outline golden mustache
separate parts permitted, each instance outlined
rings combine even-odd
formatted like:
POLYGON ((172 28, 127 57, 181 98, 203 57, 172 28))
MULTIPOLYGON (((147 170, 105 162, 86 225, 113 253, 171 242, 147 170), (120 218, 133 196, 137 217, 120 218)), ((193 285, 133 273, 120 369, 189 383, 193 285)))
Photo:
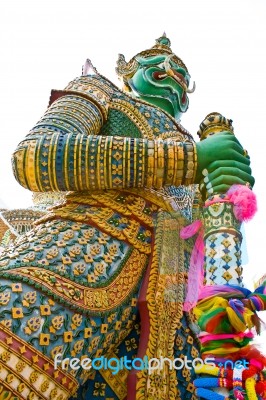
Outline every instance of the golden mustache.
MULTIPOLYGON (((182 75, 172 69, 170 65, 170 60, 174 55, 175 54, 170 54, 165 60, 163 64, 164 64, 164 68, 166 72, 167 75, 170 76, 176 80, 182 87, 187 93, 192 93, 195 91, 196 87, 195 81, 193 81, 193 85, 192 89, 190 89, 188 88, 184 78, 182 75)), ((160 75, 160 77, 163 77, 163 75, 160 75)))

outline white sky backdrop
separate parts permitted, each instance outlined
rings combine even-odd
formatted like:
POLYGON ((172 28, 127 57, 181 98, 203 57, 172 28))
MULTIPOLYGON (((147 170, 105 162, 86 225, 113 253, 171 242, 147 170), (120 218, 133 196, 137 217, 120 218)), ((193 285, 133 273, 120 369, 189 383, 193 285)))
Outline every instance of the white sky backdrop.
POLYGON ((250 154, 256 183, 254 189, 258 199, 259 210, 255 218, 245 227, 249 261, 245 269, 245 276, 250 289, 255 278, 266 272, 264 250, 265 246, 266 188, 266 153, 265 104, 266 82, 265 78, 266 64, 266 0, 191 0, 131 1, 37 0, 0 0, 0 108, 1 112, 0 177, 0 198, 9 209, 31 206, 31 194, 17 184, 12 174, 10 161, 11 153, 46 110, 51 88, 62 89, 71 80, 81 74, 82 65, 88 56, 100 73, 117 83, 114 70, 118 52, 123 54, 129 59, 138 52, 152 46, 155 41, 165 30, 172 43, 172 49, 186 64, 197 85, 196 92, 190 96, 190 107, 181 122, 195 137, 199 124, 209 112, 217 111, 234 120, 236 135, 250 154))

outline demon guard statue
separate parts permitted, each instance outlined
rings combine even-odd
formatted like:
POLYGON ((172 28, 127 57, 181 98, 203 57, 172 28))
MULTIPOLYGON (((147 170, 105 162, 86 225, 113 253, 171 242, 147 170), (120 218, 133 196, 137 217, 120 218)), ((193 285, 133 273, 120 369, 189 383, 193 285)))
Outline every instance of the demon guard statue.
POLYGON ((17 240, 14 246, 5 250, 0 259, 0 399, 54 400, 79 399, 156 399, 160 400, 210 398, 264 398, 263 357, 248 344, 252 337, 252 325, 258 326, 257 310, 264 309, 265 299, 262 288, 253 294, 242 287, 240 219, 249 219, 250 209, 239 218, 234 209, 239 205, 236 197, 244 197, 249 205, 254 202, 250 188, 254 184, 248 155, 233 134, 232 122, 217 113, 209 114, 200 126, 201 141, 195 143, 191 135, 180 123, 180 116, 188 109, 188 99, 190 76, 184 62, 171 51, 169 39, 163 34, 151 49, 139 53, 127 63, 121 54, 118 59, 117 72, 124 84, 123 92, 95 70, 88 60, 84 66, 82 76, 69 83, 65 89, 52 91, 49 107, 44 115, 17 148, 13 156, 13 171, 20 185, 34 192, 66 192, 65 199, 37 222, 35 228, 17 240), (246 365, 236 370, 234 363, 245 358, 246 365), (214 356, 212 365, 202 364, 203 360, 214 356), (233 354, 231 365, 224 366, 228 356, 233 354))

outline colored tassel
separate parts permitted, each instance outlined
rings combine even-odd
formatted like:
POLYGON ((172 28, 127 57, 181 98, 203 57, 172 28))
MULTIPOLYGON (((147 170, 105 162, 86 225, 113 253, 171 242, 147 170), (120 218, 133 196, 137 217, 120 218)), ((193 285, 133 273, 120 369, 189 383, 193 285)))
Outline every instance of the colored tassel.
POLYGON ((202 373, 207 374, 214 376, 218 376, 220 372, 220 368, 215 366, 215 367, 209 365, 203 364, 205 365, 196 365, 194 369, 195 369, 195 373, 198 374, 202 373))
POLYGON ((219 378, 198 378, 194 380, 194 386, 198 388, 200 387, 205 388, 209 387, 216 388, 219 386, 219 378))
POLYGON ((253 218, 257 210, 256 196, 248 186, 240 185, 233 185, 226 194, 229 198, 229 202, 234 203, 234 208, 233 210, 236 217, 239 221, 248 221, 253 218))
POLYGON ((244 400, 243 391, 242 380, 242 376, 244 368, 245 369, 242 365, 242 367, 235 367, 233 371, 233 393, 235 397, 236 400, 244 400))
MULTIPOLYGON (((229 398, 206 388, 212 388, 225 387, 229 389, 233 388, 230 397, 239 400, 245 400, 245 386, 247 398, 253 400, 258 398, 256 392, 263 396, 266 392, 266 383, 261 372, 266 365, 266 359, 254 346, 249 344, 253 337, 253 333, 249 330, 255 326, 257 333, 260 329, 260 321, 257 315, 258 311, 266 310, 266 290, 265 286, 259 288, 254 292, 236 285, 208 285, 201 288, 198 298, 198 303, 194 310, 199 327, 203 331, 199 336, 201 343, 201 353, 203 359, 211 358, 220 367, 206 365, 201 365, 194 368, 197 374, 207 374, 211 376, 199 378, 194 381, 197 396, 204 399, 224 400, 229 398), (243 365, 238 362, 243 360, 243 365)), ((256 197, 252 191, 246 186, 238 185, 233 185, 226 194, 216 195, 206 201, 205 208, 215 203, 228 202, 233 204, 233 211, 236 218, 240 221, 247 221, 251 219, 257 210, 256 197)))
POLYGON ((229 339, 233 339, 237 341, 241 341, 244 337, 249 337, 247 338, 253 339, 254 336, 252 332, 246 332, 248 333, 239 332, 241 333, 229 334, 214 334, 200 333, 199 336, 201 343, 204 343, 208 341, 229 339))
POLYGON ((191 256, 190 260, 190 264, 188 276, 188 281, 186 298, 184 303, 183 310, 189 312, 197 303, 199 294, 202 288, 203 284, 204 273, 203 269, 204 259, 204 247, 203 234, 202 223, 199 219, 191 224, 183 228, 182 229, 180 235, 182 239, 186 239, 191 237, 198 233, 198 234, 191 256))
POLYGON ((196 395, 200 398, 202 398, 208 400, 229 400, 229 398, 225 396, 212 391, 207 389, 202 388, 198 388, 197 390, 196 388, 196 395))
POLYGON ((258 398, 256 393, 255 386, 256 382, 254 377, 248 377, 246 381, 246 391, 248 399, 249 400, 257 400, 258 398))
POLYGON ((262 399, 266 399, 266 382, 264 381, 260 381, 256 383, 255 387, 256 393, 260 396, 261 396, 262 399))
POLYGON ((233 185, 227 192, 226 194, 221 196, 217 195, 210 199, 205 202, 205 207, 209 206, 216 203, 229 202, 234 205, 233 210, 236 218, 240 221, 248 221, 252 219, 255 214, 257 210, 257 205, 256 196, 248 186, 240 185, 233 185))
POLYGON ((243 287, 231 285, 207 285, 202 288, 202 289, 199 296, 199 300, 201 300, 214 296, 218 296, 226 298, 243 298, 248 297, 249 294, 251 294, 251 291, 243 287))
POLYGON ((266 295, 250 291, 243 288, 236 289, 235 286, 225 285, 223 286, 207 286, 203 288, 200 294, 200 300, 194 310, 195 314, 198 319, 198 323, 201 329, 210 333, 218 334, 221 333, 237 333, 242 332, 255 326, 257 332, 260 332, 260 320, 256 313, 266 309, 266 295), (210 295, 210 297, 206 297, 206 295, 210 295))

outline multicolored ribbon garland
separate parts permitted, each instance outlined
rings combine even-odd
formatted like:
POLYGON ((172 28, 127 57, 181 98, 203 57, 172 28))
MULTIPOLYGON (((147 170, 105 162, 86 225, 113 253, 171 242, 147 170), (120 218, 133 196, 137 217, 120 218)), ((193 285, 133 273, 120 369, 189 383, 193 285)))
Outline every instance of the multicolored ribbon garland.
MULTIPOLYGON (((266 310, 266 292, 265 287, 260 287, 253 292, 240 286, 226 285, 213 285, 203 286, 204 270, 204 254, 203 225, 201 221, 195 221, 194 223, 184 228, 181 233, 182 239, 187 239, 198 233, 192 253, 188 278, 187 294, 184 306, 184 311, 189 311, 194 307, 194 312, 198 320, 198 325, 202 331, 199 336, 201 342, 202 358, 213 356, 217 365, 223 365, 225 361, 245 359, 249 365, 248 368, 244 367, 221 368, 204 365, 196 369, 196 373, 217 376, 217 378, 207 377, 199 378, 194 381, 197 396, 206 399, 223 400, 229 398, 234 398, 238 400, 251 399, 258 399, 257 395, 266 400, 266 382, 262 372, 266 365, 266 358, 256 349, 250 343, 254 336, 251 330, 255 325, 257 333, 260 333, 260 321, 257 315, 257 311, 266 310), (210 388, 218 388, 223 387, 231 391, 228 397, 210 390, 210 388)), ((233 185, 225 195, 216 195, 206 201, 205 208, 217 203, 226 202, 232 203, 235 217, 240 221, 247 221, 251 219, 257 210, 256 198, 252 191, 246 186, 238 185, 233 185)))

